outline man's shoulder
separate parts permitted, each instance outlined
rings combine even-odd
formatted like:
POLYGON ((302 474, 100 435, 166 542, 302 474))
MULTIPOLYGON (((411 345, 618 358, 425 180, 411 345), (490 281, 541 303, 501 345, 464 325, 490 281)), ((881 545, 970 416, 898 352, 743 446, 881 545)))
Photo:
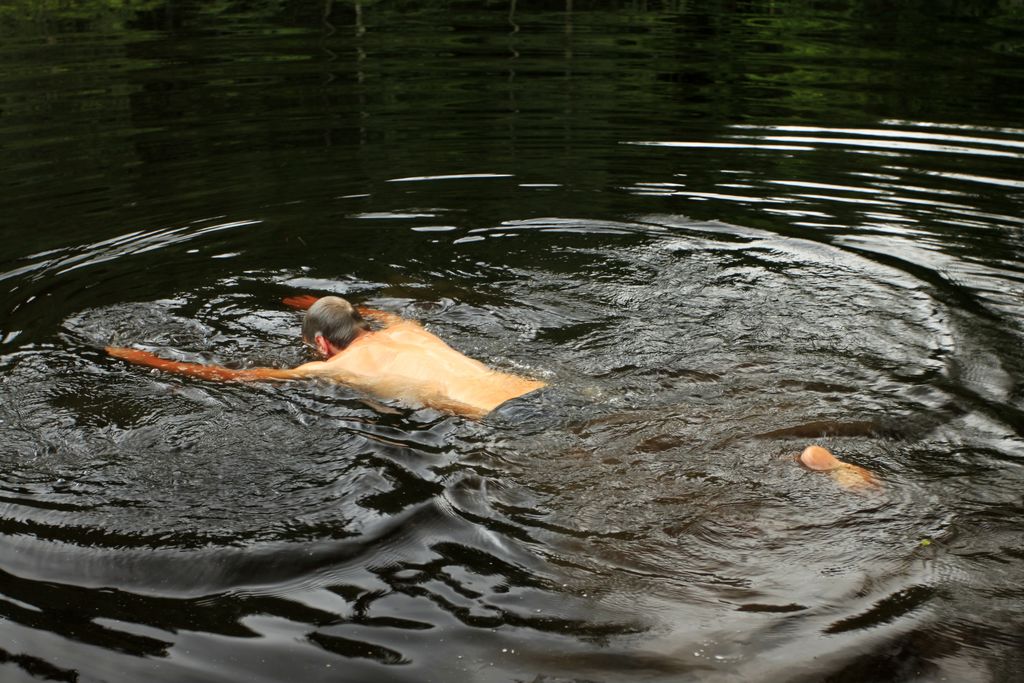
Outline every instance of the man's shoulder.
POLYGON ((315 371, 340 378, 344 376, 355 375, 363 376, 375 374, 381 370, 401 349, 400 343, 379 331, 370 336, 355 343, 324 362, 315 371))
POLYGON ((312 361, 298 366, 293 369, 293 372, 302 377, 315 377, 325 374, 327 363, 323 361, 312 361))

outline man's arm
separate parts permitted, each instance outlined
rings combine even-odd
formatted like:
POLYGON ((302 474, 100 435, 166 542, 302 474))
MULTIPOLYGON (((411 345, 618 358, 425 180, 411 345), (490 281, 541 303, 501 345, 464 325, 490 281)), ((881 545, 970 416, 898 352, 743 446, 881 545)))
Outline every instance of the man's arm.
POLYGON ((363 317, 369 317, 382 324, 385 328, 403 322, 411 322, 396 314, 385 311, 370 308, 362 306, 355 307, 363 317))
POLYGON ((282 303, 297 310, 306 310, 312 306, 318 299, 318 297, 311 295, 295 295, 282 298, 282 303))
POLYGON ((136 349, 117 347, 106 347, 106 351, 109 355, 136 364, 155 368, 164 371, 208 380, 225 381, 239 380, 244 381, 286 380, 305 378, 313 374, 307 366, 316 365, 312 363, 292 369, 258 368, 236 370, 215 365, 207 365, 174 361, 161 358, 153 353, 136 349))
MULTIPOLYGON (((405 319, 393 313, 388 312, 363 306, 354 306, 361 315, 370 317, 387 327, 404 321, 405 319)), ((319 297, 304 294, 285 297, 282 299, 282 303, 291 308, 298 310, 307 310, 317 301, 319 297)))

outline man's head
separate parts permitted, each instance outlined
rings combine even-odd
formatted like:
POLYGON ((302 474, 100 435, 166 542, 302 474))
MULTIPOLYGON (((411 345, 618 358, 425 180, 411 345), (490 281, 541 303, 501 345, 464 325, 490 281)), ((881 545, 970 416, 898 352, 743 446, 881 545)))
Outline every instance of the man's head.
POLYGON ((345 299, 334 296, 327 296, 319 299, 308 309, 302 324, 302 335, 304 340, 315 347, 324 355, 329 357, 348 346, 362 332, 370 330, 370 326, 355 308, 345 299))

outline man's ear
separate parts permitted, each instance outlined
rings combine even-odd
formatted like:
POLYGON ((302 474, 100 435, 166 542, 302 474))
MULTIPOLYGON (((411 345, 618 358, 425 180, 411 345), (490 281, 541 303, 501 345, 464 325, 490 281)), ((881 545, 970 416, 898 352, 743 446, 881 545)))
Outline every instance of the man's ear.
POLYGON ((332 354, 331 346, 327 339, 322 334, 316 333, 314 340, 314 344, 321 354, 329 358, 332 354))

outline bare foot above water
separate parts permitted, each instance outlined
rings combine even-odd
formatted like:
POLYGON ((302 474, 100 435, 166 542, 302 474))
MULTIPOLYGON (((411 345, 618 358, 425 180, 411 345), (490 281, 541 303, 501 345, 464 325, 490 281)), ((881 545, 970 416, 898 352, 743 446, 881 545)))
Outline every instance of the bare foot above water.
POLYGON ((826 448, 812 444, 803 450, 799 457, 800 462, 811 470, 827 472, 835 482, 844 488, 854 490, 877 489, 881 487, 879 480, 869 471, 858 466, 843 462, 837 458, 826 448))

